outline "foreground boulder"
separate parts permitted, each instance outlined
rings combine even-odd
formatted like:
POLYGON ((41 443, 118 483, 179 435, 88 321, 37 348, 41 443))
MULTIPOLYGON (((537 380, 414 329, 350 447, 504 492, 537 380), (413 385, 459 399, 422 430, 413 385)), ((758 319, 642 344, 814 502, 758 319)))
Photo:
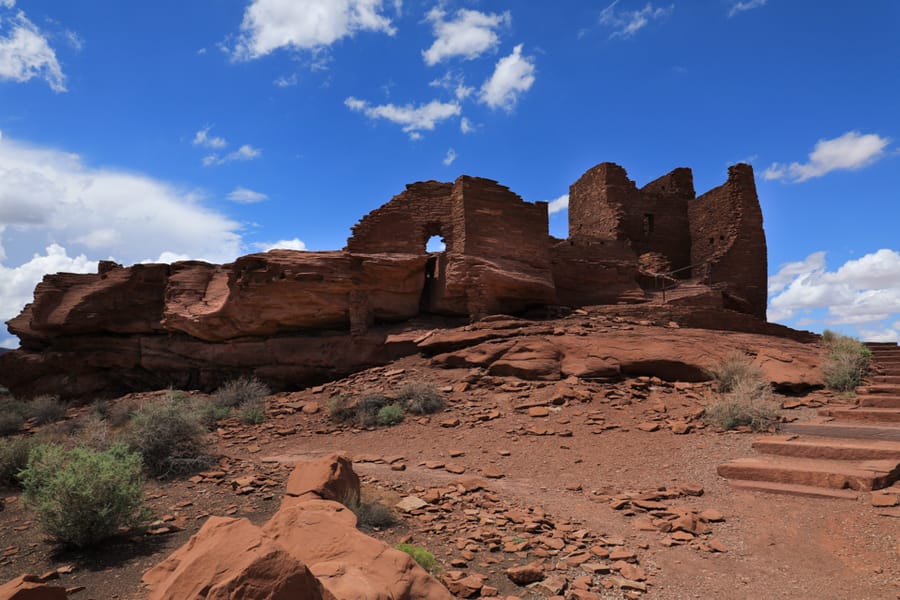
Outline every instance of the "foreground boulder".
POLYGON ((149 600, 451 600, 450 593, 406 554, 360 532, 356 527, 356 515, 333 498, 359 497, 359 480, 349 460, 337 454, 316 460, 298 462, 288 484, 288 494, 280 510, 261 529, 245 519, 211 517, 190 541, 144 575, 143 580, 150 589, 149 600))
POLYGON ((0 586, 0 600, 66 600, 68 597, 65 588, 44 583, 41 579, 35 576, 27 575, 23 575, 0 586))

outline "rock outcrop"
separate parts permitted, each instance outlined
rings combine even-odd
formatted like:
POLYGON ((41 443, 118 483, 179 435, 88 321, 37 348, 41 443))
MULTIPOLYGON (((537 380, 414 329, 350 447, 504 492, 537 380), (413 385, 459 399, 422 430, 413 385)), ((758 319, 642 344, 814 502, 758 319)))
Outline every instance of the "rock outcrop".
POLYGON ((278 512, 260 529, 245 519, 211 517, 190 541, 144 575, 143 581, 150 588, 149 600, 379 600, 451 600, 451 594, 407 555, 356 530, 356 516, 342 504, 330 498, 337 496, 359 496, 359 480, 346 457, 333 455, 320 459, 298 463, 288 485, 288 494, 278 512))
MULTIPOLYGON (((343 251, 309 252, 278 250, 245 256, 223 266, 194 261, 124 267, 104 260, 96 274, 48 274, 35 290, 34 301, 7 324, 10 332, 21 339, 20 349, 0 355, 0 384, 24 397, 47 393, 68 397, 87 397, 169 387, 210 390, 235 377, 253 375, 280 389, 313 384, 385 363, 417 350, 414 344, 386 343, 412 319, 464 318, 475 321, 485 316, 553 306, 636 305, 662 311, 677 305, 707 312, 709 327, 728 329, 718 323, 739 323, 742 330, 765 331, 766 245, 752 171, 748 165, 731 166, 726 184, 695 198, 691 171, 681 168, 639 189, 620 166, 604 162, 585 173, 570 189, 570 237, 560 241, 549 236, 547 202, 529 203, 493 180, 463 176, 452 183, 418 182, 358 222, 343 251), (425 243, 436 235, 445 241, 445 251, 428 254, 425 243), (659 286, 679 288, 660 294, 659 286)), ((509 352, 494 369, 515 374, 517 355, 537 349, 509 352)))
POLYGON ((45 583, 42 579, 36 576, 26 575, 22 575, 0 586, 0 600, 66 600, 68 596, 65 588, 45 583))

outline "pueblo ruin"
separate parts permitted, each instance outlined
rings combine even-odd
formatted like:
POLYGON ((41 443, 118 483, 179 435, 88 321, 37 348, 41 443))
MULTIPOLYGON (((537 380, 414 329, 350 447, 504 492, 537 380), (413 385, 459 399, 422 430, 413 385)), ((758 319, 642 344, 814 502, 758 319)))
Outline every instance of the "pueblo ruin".
POLYGON ((698 326, 766 332, 777 326, 765 324, 767 264, 765 235, 751 165, 733 165, 724 184, 697 197, 690 168, 679 168, 639 189, 616 163, 600 163, 570 186, 568 240, 549 236, 547 202, 528 202, 495 181, 463 175, 453 183, 416 182, 356 224, 344 250, 323 252, 276 250, 244 256, 225 266, 195 261, 127 266, 101 261, 97 274, 48 274, 36 288, 33 302, 7 324, 10 332, 20 338, 21 348, 0 356, 0 383, 22 397, 46 393, 75 397, 169 387, 209 390, 234 377, 251 374, 282 390, 322 381, 418 352, 415 341, 403 335, 410 322, 448 318, 480 319, 489 315, 594 305, 643 308, 656 314, 681 310, 681 318, 698 326), (440 235, 446 246, 443 252, 427 253, 426 241, 440 235))

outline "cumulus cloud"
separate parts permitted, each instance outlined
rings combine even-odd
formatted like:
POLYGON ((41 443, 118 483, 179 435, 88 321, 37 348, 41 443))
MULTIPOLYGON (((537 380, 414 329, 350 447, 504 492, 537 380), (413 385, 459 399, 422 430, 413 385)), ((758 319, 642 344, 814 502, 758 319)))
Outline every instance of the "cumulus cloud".
POLYGON ((251 189, 239 186, 227 195, 227 198, 233 202, 244 204, 258 203, 269 198, 266 194, 255 191, 251 189))
POLYGON ((464 9, 457 11, 453 19, 447 21, 445 12, 440 7, 434 7, 425 18, 431 22, 436 39, 430 47, 421 53, 427 65, 431 66, 456 56, 471 60, 496 47, 499 42, 499 38, 495 30, 510 23, 511 17, 508 11, 501 14, 487 13, 464 9))
POLYGON ((601 24, 611 27, 614 31, 610 34, 610 38, 619 37, 628 38, 647 25, 650 21, 665 18, 674 11, 674 5, 655 7, 649 2, 642 8, 638 10, 621 10, 617 8, 619 0, 615 0, 601 12, 599 20, 601 24))
POLYGON ((568 209, 569 201, 569 194, 565 194, 549 202, 548 209, 548 214, 554 214, 568 209))
POLYGON ((60 271, 87 272, 96 270, 97 258, 112 259, 125 264, 149 261, 169 262, 174 258, 189 258, 220 262, 231 261, 241 253, 240 224, 202 205, 199 194, 142 174, 90 166, 77 154, 37 146, 4 137, 0 141, 0 321, 13 317, 30 298, 34 287, 44 274, 60 271))
POLYGON ((530 89, 535 81, 535 66, 532 58, 522 56, 523 45, 519 44, 514 49, 513 53, 499 60, 492 75, 483 85, 480 92, 480 101, 486 104, 493 109, 501 108, 510 111, 514 108, 520 95, 530 89))
POLYGON ((446 166, 450 166, 457 158, 457 154, 453 148, 449 148, 442 163, 446 166))
MULTIPOLYGON (((361 31, 371 31, 394 35, 395 30, 390 19, 384 15, 384 0, 253 0, 244 13, 240 34, 231 52, 235 60, 250 60, 259 58, 281 48, 304 49, 311 50, 329 46, 341 39, 352 36, 361 31)), ((401 4, 397 2, 394 7, 399 11, 401 4)))
POLYGON ((856 170, 874 163, 885 155, 885 150, 890 140, 875 134, 862 134, 856 131, 850 131, 839 137, 827 140, 818 140, 806 163, 793 162, 789 165, 774 163, 764 172, 764 179, 769 180, 781 180, 793 182, 801 182, 839 170, 856 170))
POLYGON ((262 252, 264 252, 275 249, 306 250, 306 246, 304 242, 298 238, 294 238, 289 240, 282 240, 275 242, 266 242, 254 243, 252 246, 262 252))
MULTIPOLYGON (((18 11, 14 16, 5 18, 0 17, 0 80, 6 79, 18 82, 25 82, 37 77, 45 80, 54 92, 66 92, 65 78, 55 53, 51 47, 46 36, 26 17, 24 12, 18 11)), ((12 8, 15 4, 7 0, 2 6, 12 8)))
POLYGON ((263 154, 261 150, 248 144, 244 144, 236 150, 221 156, 215 153, 203 157, 202 162, 203 166, 219 166, 230 162, 241 161, 248 161, 256 159, 263 154))
POLYGON ((733 17, 739 13, 743 12, 764 6, 767 4, 767 0, 747 0, 745 1, 740 1, 736 2, 732 5, 728 16, 733 17))
POLYGON ((370 119, 384 119, 402 126, 402 130, 415 140, 421 138, 421 131, 433 131, 437 124, 461 113, 461 106, 456 102, 445 103, 435 100, 423 105, 415 106, 411 104, 400 106, 389 104, 374 106, 365 101, 353 97, 349 97, 345 100, 345 104, 351 111, 360 112, 370 119))
POLYGON ((769 281, 769 319, 781 321, 792 318, 798 314, 820 309, 827 311, 826 325, 871 323, 888 319, 896 319, 900 311, 900 253, 889 249, 881 249, 860 258, 848 261, 835 271, 827 270, 824 251, 809 255, 805 260, 786 264, 769 281))

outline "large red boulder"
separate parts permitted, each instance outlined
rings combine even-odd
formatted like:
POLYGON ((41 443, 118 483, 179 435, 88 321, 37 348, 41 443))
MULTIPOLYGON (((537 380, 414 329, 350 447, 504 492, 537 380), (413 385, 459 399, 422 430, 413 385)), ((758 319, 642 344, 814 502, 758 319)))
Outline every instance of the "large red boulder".
POLYGON ((298 461, 287 483, 285 493, 288 498, 309 499, 316 498, 341 502, 358 499, 360 494, 360 481, 358 475, 352 470, 352 462, 346 457, 337 454, 333 454, 316 460, 298 461))
POLYGON ((29 575, 22 575, 0 586, 0 600, 66 600, 68 596, 63 587, 49 585, 43 582, 37 577, 29 575))

